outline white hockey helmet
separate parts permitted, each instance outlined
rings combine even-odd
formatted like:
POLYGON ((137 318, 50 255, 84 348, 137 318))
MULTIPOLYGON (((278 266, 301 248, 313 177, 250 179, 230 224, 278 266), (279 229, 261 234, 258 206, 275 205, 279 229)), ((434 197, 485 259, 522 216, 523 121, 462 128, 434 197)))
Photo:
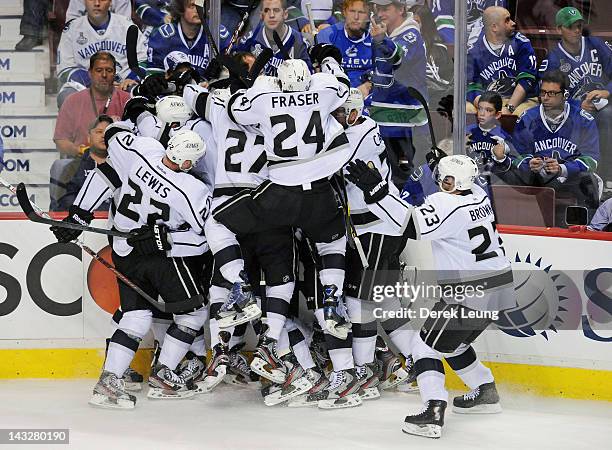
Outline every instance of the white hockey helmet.
POLYGON ((269 92, 276 92, 280 91, 281 87, 280 80, 276 77, 264 75, 259 75, 255 80, 252 87, 261 90, 269 92))
POLYGON ((196 164, 199 159, 203 157, 206 151, 206 145, 200 136, 194 131, 184 129, 186 130, 179 130, 169 139, 166 150, 166 155, 168 159, 178 165, 181 171, 188 171, 196 164), (184 169, 182 166, 185 161, 191 161, 191 167, 184 169))
POLYGON ((434 177, 441 190, 445 192, 452 192, 452 190, 466 191, 472 189, 473 183, 479 172, 476 162, 468 156, 464 155, 447 156, 441 159, 434 170, 434 177), (444 189, 443 182, 446 177, 453 177, 454 181, 454 188, 451 190, 444 189))
POLYGON ((343 105, 344 109, 345 109, 347 125, 350 126, 354 125, 359 117, 363 114, 364 102, 363 96, 360 90, 356 88, 350 88, 348 97, 343 105), (358 111, 351 121, 351 114, 353 110, 358 111))
POLYGON ((158 100, 155 105, 157 117, 164 123, 178 123, 182 126, 192 117, 193 113, 192 109, 186 104, 182 97, 174 95, 168 95, 158 100))
POLYGON ((281 85, 282 91, 287 92, 304 91, 309 88, 311 81, 311 75, 310 70, 307 65, 303 60, 295 59, 290 59, 282 62, 277 70, 277 75, 281 85))

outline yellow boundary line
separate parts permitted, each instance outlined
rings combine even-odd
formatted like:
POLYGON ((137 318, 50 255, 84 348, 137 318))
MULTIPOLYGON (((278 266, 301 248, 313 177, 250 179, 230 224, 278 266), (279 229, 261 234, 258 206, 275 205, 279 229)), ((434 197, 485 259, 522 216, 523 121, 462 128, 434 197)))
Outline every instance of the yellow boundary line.
MULTIPOLYGON (((518 364, 491 362, 484 362, 492 371, 498 385, 510 390, 542 396, 581 399, 612 401, 612 371, 518 364)), ((82 378, 98 378, 104 358, 104 349, 0 349, 0 379, 45 378, 59 379, 82 378)), ((132 367, 140 373, 148 374, 152 352, 147 349, 138 350, 132 367)), ((467 389, 458 377, 445 363, 447 388, 462 391, 467 389)))

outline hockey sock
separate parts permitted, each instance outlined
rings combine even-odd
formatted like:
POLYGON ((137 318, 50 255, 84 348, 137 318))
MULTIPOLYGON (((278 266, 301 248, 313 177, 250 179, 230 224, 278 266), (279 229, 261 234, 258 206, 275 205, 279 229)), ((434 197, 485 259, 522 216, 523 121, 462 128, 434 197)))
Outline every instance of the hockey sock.
MULTIPOLYGON (((219 342, 219 335, 220 330, 216 316, 216 315, 227 298, 229 290, 220 286, 212 285, 209 290, 210 304, 210 308, 209 315, 210 319, 209 323, 211 340, 210 345, 213 349, 219 342)), ((226 331, 233 332, 231 328, 226 331)))
MULTIPOLYGON (((396 346, 404 357, 409 357, 412 353, 413 340, 417 332, 410 328, 410 319, 398 317, 399 318, 390 318, 382 322, 381 325, 384 330, 388 335, 393 344, 396 346)), ((401 311, 402 306, 400 302, 396 297, 385 301, 383 307, 385 311, 401 311)))
POLYGON ((268 329, 266 333, 267 336, 278 341, 282 330, 285 325, 289 312, 290 302, 295 286, 295 282, 289 282, 275 286, 266 286, 266 313, 268 329))
POLYGON ((210 241, 209 245, 214 256, 215 266, 218 267, 223 277, 231 283, 241 281, 239 274, 244 268, 244 263, 238 242, 235 235, 226 227, 212 218, 205 223, 205 233, 210 241))
POLYGON ((444 368, 441 359, 441 354, 424 343, 419 334, 417 334, 414 339, 413 353, 415 371, 422 401, 425 403, 429 400, 442 400, 448 402, 448 393, 445 388, 445 377, 444 368))
POLYGON ((172 370, 175 370, 179 363, 184 357, 191 346, 194 340, 197 331, 184 326, 181 326, 174 323, 168 328, 164 341, 159 358, 159 362, 172 370))
POLYGON ((290 344, 297 359, 302 368, 305 370, 316 366, 313 360, 308 346, 305 338, 302 332, 296 327, 296 328, 288 332, 289 340, 290 344))
POLYGON ((189 350, 197 356, 206 356, 206 349, 204 333, 204 329, 200 328, 197 333, 191 346, 189 350))
POLYGON ((322 285, 335 285, 338 289, 335 295, 342 296, 342 287, 343 289, 345 261, 346 237, 344 236, 330 243, 316 243, 316 247, 320 257, 321 265, 321 269, 319 273, 319 277, 322 285))
POLYGON ((279 357, 283 356, 291 351, 290 344, 289 336, 286 328, 282 328, 281 332, 278 340, 276 346, 277 353, 279 357))
POLYGON ((126 371, 134 357, 139 345, 140 340, 134 336, 129 335, 120 329, 116 329, 110 340, 106 360, 104 366, 104 370, 114 373, 117 377, 122 378, 125 371, 126 371))
POLYGON ((449 365, 470 389, 474 389, 483 384, 490 383, 495 381, 490 369, 483 365, 479 360, 472 346, 470 345, 462 345, 450 356, 444 357, 449 365))
POLYGON ((352 324, 352 352, 355 364, 360 366, 369 363, 373 362, 376 347, 377 325, 373 315, 373 309, 377 304, 371 301, 363 301, 356 298, 347 296, 346 301, 347 310, 352 324))
POLYGON ((229 344, 229 348, 232 348, 237 345, 243 344, 245 341, 245 336, 248 324, 249 323, 245 323, 235 326, 233 329, 229 344))
MULTIPOLYGON (((337 338, 324 331, 324 335, 328 350, 329 355, 333 366, 333 370, 337 371, 354 368, 354 363, 352 351, 352 333, 348 333, 347 339, 343 340, 337 338)), ((326 328, 322 308, 315 310, 315 315, 322 329, 326 328)))
POLYGON ((168 329, 172 323, 172 319, 170 318, 168 319, 156 317, 153 317, 152 328, 152 332, 155 340, 158 341, 159 345, 162 346, 164 341, 165 336, 168 329))

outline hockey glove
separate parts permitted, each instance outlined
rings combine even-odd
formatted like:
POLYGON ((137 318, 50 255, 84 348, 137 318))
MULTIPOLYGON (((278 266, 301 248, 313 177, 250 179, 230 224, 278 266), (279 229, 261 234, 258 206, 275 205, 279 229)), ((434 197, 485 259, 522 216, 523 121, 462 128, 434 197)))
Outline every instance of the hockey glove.
MULTIPOLYGON (((86 226, 90 224, 94 217, 92 213, 73 205, 69 209, 69 213, 67 217, 63 219, 63 222, 74 223, 86 226)), ((53 232, 59 243, 68 243, 78 238, 83 231, 80 230, 71 229, 53 225, 49 228, 53 232)))
POLYGON ((137 234, 136 236, 128 238, 127 243, 133 247, 135 252, 140 255, 151 255, 159 253, 164 253, 172 247, 168 239, 168 227, 163 224, 156 224, 154 225, 145 225, 136 230, 137 234))
POLYGON ((432 172, 438 164, 441 159, 447 156, 447 154, 439 148, 435 147, 430 150, 425 156, 427 164, 432 172))
POLYGON ((138 89, 138 94, 149 98, 154 99, 158 96, 166 92, 168 88, 168 83, 165 77, 165 74, 160 73, 156 73, 145 77, 138 89))
POLYGON ((364 199, 367 204, 375 203, 379 201, 387 195, 389 191, 389 187, 386 181, 382 177, 379 171, 375 167, 371 167, 362 160, 357 160, 348 164, 347 169, 349 173, 346 178, 358 187, 364 194, 364 199))
POLYGON ((143 112, 148 111, 152 113, 154 112, 154 108, 152 108, 147 97, 141 96, 135 96, 130 98, 125 105, 123 114, 121 120, 129 120, 135 124, 137 123, 137 119, 143 112))
POLYGON ((324 60, 325 58, 330 57, 337 61, 339 65, 342 65, 342 55, 339 49, 335 46, 331 44, 325 43, 317 44, 310 49, 309 54, 312 64, 314 68, 318 68, 324 60))
POLYGON ((214 80, 218 79, 221 74, 223 67, 223 65, 219 59, 220 58, 212 58, 209 62, 202 76, 208 81, 214 80))

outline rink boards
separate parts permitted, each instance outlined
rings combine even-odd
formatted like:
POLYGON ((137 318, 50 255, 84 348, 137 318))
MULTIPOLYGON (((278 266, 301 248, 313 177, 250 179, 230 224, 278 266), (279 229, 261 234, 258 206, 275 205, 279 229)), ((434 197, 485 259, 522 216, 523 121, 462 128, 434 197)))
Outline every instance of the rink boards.
MULTIPOLYGON (((542 395, 612 400, 612 267, 612 241, 595 239, 600 236, 592 233, 578 235, 559 230, 501 228, 507 255, 513 261, 514 271, 532 270, 541 272, 540 283, 550 284, 551 298, 549 305, 550 327, 536 330, 524 325, 508 331, 493 330, 485 332, 474 347, 491 368, 500 383, 542 395)), ((103 345, 110 332, 110 314, 117 302, 115 281, 107 270, 92 264, 90 257, 74 244, 59 245, 45 226, 7 215, 12 220, 0 220, 0 357, 0 378, 64 378, 97 377, 104 356, 103 345)), ((407 264, 417 266, 417 276, 432 267, 431 250, 427 242, 412 242, 405 256, 407 264)), ((107 246, 106 236, 85 233, 85 243, 97 251, 107 246)), ((447 369, 449 387, 461 388, 459 380, 447 369)), ((145 368, 149 352, 139 352, 140 367, 145 368)), ((94 225, 105 226, 105 220, 96 220, 94 225)), ((529 317, 529 305, 522 310, 529 317)))

